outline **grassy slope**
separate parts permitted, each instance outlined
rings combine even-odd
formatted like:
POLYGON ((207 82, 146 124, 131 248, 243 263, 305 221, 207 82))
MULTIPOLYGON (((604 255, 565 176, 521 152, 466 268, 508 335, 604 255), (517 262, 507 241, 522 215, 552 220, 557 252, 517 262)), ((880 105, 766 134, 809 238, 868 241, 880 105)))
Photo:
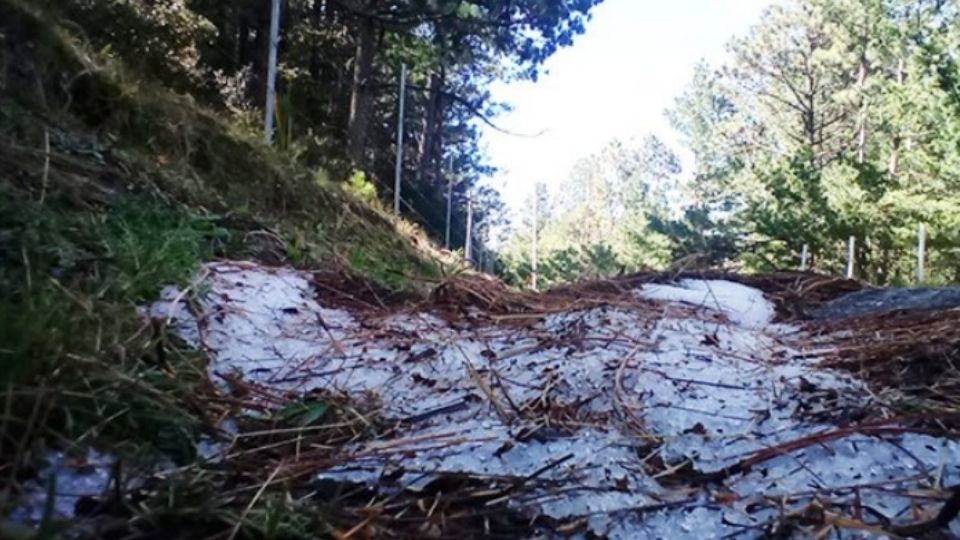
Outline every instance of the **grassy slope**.
MULTIPOLYGON (((410 292, 441 273, 439 254, 411 227, 396 221, 293 162, 189 99, 127 76, 121 67, 91 53, 71 36, 15 0, 0 0, 0 411, 0 512, 16 495, 19 485, 48 447, 106 446, 127 456, 165 457, 186 465, 194 460, 193 441, 215 423, 204 397, 213 392, 204 374, 202 357, 168 337, 163 327, 146 323, 136 315, 136 303, 154 297, 164 284, 187 284, 202 260, 222 256, 345 269, 364 275, 390 290, 410 292)), ((186 477, 165 504, 133 512, 151 528, 165 529, 163 523, 205 523, 214 535, 235 518, 237 500, 219 500, 211 495, 223 489, 217 482, 186 477)), ((278 517, 265 510, 274 526, 280 522, 289 524, 283 537, 301 537, 295 531, 317 518, 304 515, 278 517)), ((261 507, 252 504, 238 537, 265 537, 255 519, 261 507)), ((10 524, 0 525, 0 538, 15 535, 10 524)))

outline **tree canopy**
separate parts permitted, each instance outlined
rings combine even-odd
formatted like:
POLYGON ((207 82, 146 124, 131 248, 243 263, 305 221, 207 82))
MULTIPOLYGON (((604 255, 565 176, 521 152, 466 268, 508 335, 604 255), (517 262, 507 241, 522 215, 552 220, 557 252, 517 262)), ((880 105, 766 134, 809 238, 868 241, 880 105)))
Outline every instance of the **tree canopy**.
POLYGON ((728 61, 716 66, 701 63, 667 115, 694 159, 691 173, 679 180, 670 148, 649 141, 626 153, 617 142, 573 169, 561 193, 577 193, 574 199, 592 198, 549 217, 556 223, 573 222, 556 245, 588 246, 598 242, 610 247, 621 267, 637 267, 696 254, 715 264, 730 264, 753 270, 798 267, 801 248, 806 245, 814 268, 841 273, 846 263, 845 241, 853 235, 857 243, 855 264, 857 276, 881 284, 913 281, 918 229, 923 224, 927 234, 928 279, 939 282, 960 280, 960 52, 960 10, 955 3, 936 0, 799 0, 770 7, 747 35, 730 40, 728 61), (642 186, 649 191, 621 191, 625 185, 642 186))
MULTIPOLYGON (((392 196, 400 64, 409 67, 402 212, 441 242, 445 231, 446 179, 454 176, 452 246, 463 246, 467 196, 480 179, 493 171, 479 150, 480 124, 496 125, 496 116, 506 105, 492 101, 488 85, 498 79, 537 79, 544 61, 583 32, 595 0, 282 0, 280 31, 276 143, 335 180, 351 178, 351 169, 364 171, 381 198, 392 196)), ((253 129, 258 129, 265 97, 271 1, 259 0, 39 0, 46 9, 84 31, 80 38, 120 57, 126 65, 234 116, 253 129)), ((482 190, 475 193, 474 216, 480 236, 502 218, 502 205, 495 191, 482 190)))

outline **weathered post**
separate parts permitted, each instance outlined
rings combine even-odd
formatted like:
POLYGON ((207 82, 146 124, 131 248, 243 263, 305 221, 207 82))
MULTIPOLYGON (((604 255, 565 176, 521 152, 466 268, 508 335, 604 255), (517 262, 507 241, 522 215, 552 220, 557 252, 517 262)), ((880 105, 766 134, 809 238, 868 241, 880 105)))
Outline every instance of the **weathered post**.
POLYGON ((472 264, 472 251, 473 221, 472 198, 472 194, 468 193, 467 208, 466 236, 464 258, 467 264, 472 264))
POLYGON ((855 236, 851 235, 848 240, 847 252, 848 260, 846 272, 846 277, 851 280, 854 276, 854 269, 855 247, 856 241, 855 236))
POLYGON ((447 173, 448 177, 446 199, 446 214, 445 237, 445 248, 449 250, 451 242, 451 230, 452 208, 453 169, 453 156, 451 155, 449 159, 447 173))
POLYGON ((917 283, 923 283, 925 279, 925 226, 921 223, 918 228, 917 266, 917 283))
POLYGON ((808 244, 804 243, 802 246, 800 258, 800 270, 805 272, 808 268, 808 244))
POLYGON ((406 65, 402 63, 401 70, 399 93, 399 99, 397 129, 396 152, 395 181, 394 204, 394 212, 398 217, 400 214, 401 186, 403 162, 403 146, 404 128, 406 79, 407 69, 406 65))
POLYGON ((539 209, 538 204, 538 184, 534 184, 533 200, 532 231, 531 256, 531 286, 534 291, 538 291, 538 213, 539 209))

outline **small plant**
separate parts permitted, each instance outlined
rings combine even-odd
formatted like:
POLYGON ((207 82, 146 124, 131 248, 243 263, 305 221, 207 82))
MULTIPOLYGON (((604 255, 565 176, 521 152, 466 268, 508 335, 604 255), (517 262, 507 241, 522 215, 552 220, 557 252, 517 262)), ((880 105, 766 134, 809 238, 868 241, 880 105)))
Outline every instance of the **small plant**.
POLYGON ((284 407, 277 413, 277 417, 283 421, 290 422, 302 427, 306 427, 314 424, 323 419, 329 410, 329 406, 325 401, 317 400, 305 399, 303 400, 294 402, 284 407))
POLYGON ((376 188, 373 183, 368 180, 364 172, 355 169, 346 183, 345 189, 359 199, 370 202, 377 199, 377 193, 376 188))
POLYGON ((326 188, 332 185, 332 181, 328 170, 324 168, 318 168, 313 171, 313 183, 320 187, 326 188))

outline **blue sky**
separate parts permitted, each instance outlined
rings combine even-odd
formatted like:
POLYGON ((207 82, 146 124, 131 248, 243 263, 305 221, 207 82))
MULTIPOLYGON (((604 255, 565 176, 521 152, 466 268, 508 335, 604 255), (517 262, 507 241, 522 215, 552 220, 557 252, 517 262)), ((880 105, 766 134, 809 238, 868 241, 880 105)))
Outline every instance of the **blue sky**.
POLYGON ((497 124, 516 132, 529 133, 547 132, 535 138, 520 138, 485 129, 484 141, 491 163, 501 169, 490 182, 501 191, 512 211, 517 211, 537 179, 553 188, 564 178, 576 160, 597 150, 614 137, 624 139, 639 138, 648 133, 655 133, 678 151, 686 169, 690 168, 689 157, 682 152, 678 139, 663 114, 690 79, 694 65, 701 57, 715 64, 725 58, 725 45, 733 35, 743 35, 773 0, 606 0, 595 8, 593 19, 572 47, 562 49, 548 60, 545 67, 548 73, 537 82, 499 83, 493 89, 495 99, 513 104, 514 110, 497 118, 497 124))

